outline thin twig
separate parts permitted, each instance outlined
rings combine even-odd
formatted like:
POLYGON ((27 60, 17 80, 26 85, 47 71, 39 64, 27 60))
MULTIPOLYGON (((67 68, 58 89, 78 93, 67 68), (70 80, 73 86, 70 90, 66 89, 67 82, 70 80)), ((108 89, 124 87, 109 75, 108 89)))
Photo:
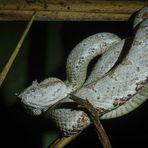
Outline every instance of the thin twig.
POLYGON ((7 74, 9 71, 18 53, 22 45, 29 30, 31 26, 36 15, 36 12, 35 12, 28 23, 19 41, 17 44, 17 45, 13 52, 8 61, 4 67, 1 73, 0 74, 0 86, 1 86, 7 75, 7 74))
POLYGON ((92 104, 87 100, 82 99, 72 94, 71 93, 71 97, 70 98, 77 103, 86 109, 87 109, 88 113, 87 115, 89 116, 96 128, 98 136, 102 144, 103 148, 110 148, 112 147, 108 137, 99 119, 98 111, 94 108, 92 104))
POLYGON ((71 135, 67 137, 60 137, 53 142, 49 147, 50 148, 62 148, 69 144, 69 143, 75 139, 76 139, 76 137, 82 132, 78 133, 73 135, 71 135))
MULTIPOLYGON (((78 104, 85 109, 86 109, 87 113, 86 111, 87 114, 90 118, 94 124, 97 130, 97 133, 99 138, 101 142, 103 147, 105 148, 109 148, 113 147, 111 145, 108 137, 99 119, 99 116, 103 115, 102 114, 101 110, 98 114, 98 111, 93 107, 91 103, 87 100, 82 99, 72 94, 70 94, 70 99, 71 99, 77 103, 78 104)), ((62 137, 55 140, 49 147, 52 148, 62 148, 64 147, 76 138, 81 132, 78 133, 74 135, 70 135, 69 137, 62 137)))

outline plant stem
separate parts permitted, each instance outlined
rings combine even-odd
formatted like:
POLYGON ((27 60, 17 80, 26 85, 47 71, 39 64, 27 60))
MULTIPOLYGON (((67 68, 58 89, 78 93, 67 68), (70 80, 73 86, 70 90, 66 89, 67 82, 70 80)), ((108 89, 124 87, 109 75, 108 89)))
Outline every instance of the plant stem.
POLYGON ((67 145, 77 137, 81 132, 79 133, 65 137, 60 137, 55 140, 48 148, 62 148, 66 146, 67 145))
POLYGON ((108 137, 99 119, 99 115, 101 115, 101 113, 99 114, 98 112, 88 100, 85 100, 78 97, 72 94, 71 95, 71 99, 83 107, 88 111, 87 115, 89 116, 96 128, 97 133, 100 140, 102 144, 103 148, 110 148, 112 147, 108 137))
MULTIPOLYGON (((101 110, 98 114, 98 111, 93 107, 91 103, 87 100, 82 99, 72 94, 70 94, 70 99, 71 99, 77 103, 77 104, 82 106, 86 111, 87 115, 89 116, 96 128, 97 134, 100 140, 103 147, 104 148, 110 148, 112 147, 108 137, 99 119, 99 115, 100 116, 102 115, 101 110)), ((62 148, 68 144, 78 136, 78 135, 82 132, 78 133, 74 135, 72 135, 68 137, 63 137, 59 138, 53 142, 53 144, 49 147, 52 148, 62 148)))
POLYGON ((0 86, 1 86, 7 75, 16 57, 22 45, 29 30, 31 26, 36 15, 36 12, 35 12, 28 23, 19 41, 17 44, 17 45, 10 57, 8 61, 4 67, 1 73, 0 74, 0 86))

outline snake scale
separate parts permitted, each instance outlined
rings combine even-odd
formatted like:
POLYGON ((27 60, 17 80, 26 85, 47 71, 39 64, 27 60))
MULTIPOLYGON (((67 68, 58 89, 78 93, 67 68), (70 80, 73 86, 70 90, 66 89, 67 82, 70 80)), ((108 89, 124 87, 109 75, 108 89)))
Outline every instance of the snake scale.
POLYGON ((25 109, 34 115, 39 115, 48 112, 48 116, 52 119, 62 132, 65 135, 69 135, 74 134, 80 131, 89 125, 91 121, 87 115, 84 111, 77 108, 76 103, 71 100, 69 94, 72 93, 77 96, 83 99, 87 99, 93 106, 97 110, 102 112, 103 114, 99 119, 106 119, 115 118, 121 116, 130 112, 139 106, 148 99, 148 7, 146 6, 138 12, 134 20, 133 27, 136 32, 130 49, 123 59, 117 64, 119 57, 122 53, 123 48, 125 44, 125 39, 120 39, 117 35, 110 33, 102 32, 104 33, 98 33, 88 37, 79 43, 72 51, 68 57, 67 62, 66 71, 67 69, 67 78, 64 82, 57 78, 48 78, 39 83, 35 80, 32 85, 25 89, 18 97, 21 98, 21 101, 24 105, 25 109), (88 66, 91 60, 97 56, 101 55, 91 72, 86 80, 87 70, 88 66), (60 100, 60 106, 50 111, 48 109, 60 100))

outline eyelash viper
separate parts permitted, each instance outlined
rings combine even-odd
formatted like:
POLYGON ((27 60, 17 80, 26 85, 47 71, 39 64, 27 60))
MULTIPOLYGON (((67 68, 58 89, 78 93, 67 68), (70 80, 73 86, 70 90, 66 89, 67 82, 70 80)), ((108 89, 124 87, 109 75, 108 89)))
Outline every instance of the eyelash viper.
POLYGON ((69 98, 69 93, 72 93, 77 96, 83 99, 87 99, 96 109, 100 110, 105 114, 100 117, 100 119, 108 119, 118 117, 128 113, 136 108, 146 101, 148 97, 148 7, 144 7, 143 9, 139 11, 134 20, 133 27, 136 31, 136 33, 129 51, 122 61, 116 65, 119 57, 122 53, 122 50, 125 44, 125 39, 120 39, 118 36, 111 33, 107 33, 105 32, 96 34, 88 37, 79 43, 72 51, 68 57, 67 62, 66 71, 67 69, 67 78, 64 82, 57 78, 48 78, 41 82, 34 81, 32 85, 27 88, 18 96, 26 109, 28 111, 34 115, 39 115, 47 111, 50 117, 53 120, 63 133, 65 135, 70 135, 79 132, 90 124, 90 120, 86 113, 76 107, 74 102, 69 98), (92 70, 86 81, 87 70, 89 62, 93 59, 100 54, 101 56, 92 70), (48 108, 58 102, 60 100, 61 106, 56 108, 52 111, 48 112, 48 108))

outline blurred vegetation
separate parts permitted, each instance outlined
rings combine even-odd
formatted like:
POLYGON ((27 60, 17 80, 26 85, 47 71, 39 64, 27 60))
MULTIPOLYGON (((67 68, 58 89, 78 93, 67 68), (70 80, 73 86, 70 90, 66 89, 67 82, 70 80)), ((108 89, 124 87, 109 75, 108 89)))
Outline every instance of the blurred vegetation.
MULTIPOLYGON (((31 116, 25 113, 18 99, 15 94, 21 92, 25 88, 32 83, 32 81, 37 79, 39 82, 48 77, 57 77, 63 80, 66 78, 65 68, 67 56, 74 46, 83 39, 88 36, 98 32, 111 32, 116 34, 123 38, 133 35, 131 22, 95 22, 34 22, 24 43, 1 88, 0 93, 0 108, 1 124, 0 129, 2 138, 1 141, 2 141, 1 145, 5 143, 5 147, 15 147, 27 148, 31 147, 40 148, 46 148, 58 135, 58 131, 50 121, 46 120, 41 117, 37 117, 31 116)), ((142 110, 136 112, 129 115, 125 118, 115 119, 111 121, 107 121, 103 122, 109 136, 114 147, 118 147, 117 139, 120 138, 118 142, 121 142, 121 139, 130 136, 125 140, 125 143, 120 144, 120 148, 131 144, 135 142, 129 139, 137 138, 135 133, 138 132, 143 135, 143 139, 147 139, 147 135, 142 133, 139 125, 140 121, 145 120, 144 115, 142 116, 140 115, 146 111, 142 110), (121 126, 125 126, 128 132, 121 126), (131 129, 137 129, 135 131, 131 129)), ((26 22, 0 22, 0 71, 10 56, 27 24, 26 22)), ((82 134, 83 135, 81 139, 78 138, 77 143, 69 146, 70 147, 77 147, 78 142, 85 143, 86 145, 90 143, 98 143, 97 135, 96 137, 95 132, 89 129, 86 133, 82 134), (86 139, 92 137, 88 140, 86 139)), ((143 127, 145 131, 148 130, 145 123, 143 127)), ((146 105, 142 108, 146 109, 146 105)))

